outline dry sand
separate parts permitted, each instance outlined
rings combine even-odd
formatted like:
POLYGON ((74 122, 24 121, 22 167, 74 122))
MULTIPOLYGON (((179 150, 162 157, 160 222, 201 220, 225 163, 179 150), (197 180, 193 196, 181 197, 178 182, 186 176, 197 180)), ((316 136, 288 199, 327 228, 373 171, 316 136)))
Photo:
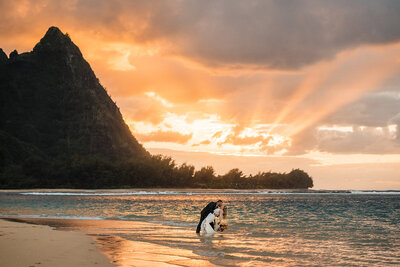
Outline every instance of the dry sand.
POLYGON ((91 237, 79 232, 63 231, 55 230, 48 226, 30 224, 6 221, 7 220, 0 220, 0 265, 3 267, 16 267, 21 266, 25 267, 34 266, 56 266, 60 267, 65 266, 114 266, 108 257, 100 252, 97 248, 96 242, 91 237))

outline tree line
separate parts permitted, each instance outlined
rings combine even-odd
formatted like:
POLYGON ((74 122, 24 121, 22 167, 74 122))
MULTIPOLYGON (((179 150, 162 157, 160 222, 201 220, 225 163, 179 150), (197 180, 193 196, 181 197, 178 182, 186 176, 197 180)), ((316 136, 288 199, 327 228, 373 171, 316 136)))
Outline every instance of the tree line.
POLYGON ((178 187, 183 188, 217 188, 250 189, 264 188, 275 189, 304 189, 313 187, 313 180, 307 173, 299 169, 294 169, 288 173, 262 172, 255 175, 246 175, 237 168, 233 169, 222 175, 217 175, 213 167, 208 165, 196 171, 194 166, 184 163, 179 165, 170 157, 159 155, 153 155, 126 160, 113 161, 96 156, 83 156, 76 155, 68 157, 61 157, 51 160, 36 156, 29 157, 20 164, 3 164, 0 157, 0 188, 76 188, 95 189, 118 188, 145 188, 149 187, 168 188, 178 187))

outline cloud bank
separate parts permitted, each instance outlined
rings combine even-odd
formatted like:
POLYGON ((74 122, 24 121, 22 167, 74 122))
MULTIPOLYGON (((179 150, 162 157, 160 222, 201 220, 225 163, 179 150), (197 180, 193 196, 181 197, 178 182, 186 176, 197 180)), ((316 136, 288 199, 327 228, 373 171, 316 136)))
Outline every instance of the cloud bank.
POLYGON ((400 154, 400 78, 400 2, 386 0, 310 1, 178 1, 97 1, 85 0, 63 1, 48 0, 28 1, 1 1, 0 46, 9 52, 16 48, 20 51, 30 50, 50 25, 55 25, 68 32, 80 48, 111 95, 115 99, 134 133, 142 142, 166 148, 239 154, 303 155, 316 151, 338 154, 400 154))

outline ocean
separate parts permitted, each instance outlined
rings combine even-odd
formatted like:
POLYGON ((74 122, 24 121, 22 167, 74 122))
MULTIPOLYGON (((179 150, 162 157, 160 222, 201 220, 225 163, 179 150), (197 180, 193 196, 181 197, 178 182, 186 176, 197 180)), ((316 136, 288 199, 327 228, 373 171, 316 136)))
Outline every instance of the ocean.
MULTIPOLYGON (((105 191, 82 190, 65 192, 53 191, 0 192, 0 217, 10 217, 42 224, 46 224, 65 230, 80 230, 96 237, 98 242, 103 246, 113 238, 119 242, 135 241, 141 244, 152 244, 165 248, 162 253, 167 254, 168 249, 174 252, 178 249, 194 262, 201 261, 203 265, 244 266, 319 266, 400 265, 400 191, 324 191, 312 190, 308 191, 236 190, 128 191, 105 191), (221 198, 228 207, 227 231, 210 237, 196 236, 195 231, 201 209, 210 201, 215 201, 221 198)), ((135 257, 134 249, 120 245, 111 247, 116 264, 129 265, 129 259, 135 257)))

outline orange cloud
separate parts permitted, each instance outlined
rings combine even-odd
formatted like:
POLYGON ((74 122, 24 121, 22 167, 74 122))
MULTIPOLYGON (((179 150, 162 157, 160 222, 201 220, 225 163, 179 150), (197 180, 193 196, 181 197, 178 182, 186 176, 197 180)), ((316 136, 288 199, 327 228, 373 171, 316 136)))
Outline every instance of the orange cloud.
POLYGON ((192 134, 182 134, 178 132, 168 131, 158 131, 156 132, 151 132, 147 134, 136 134, 137 139, 142 142, 170 142, 174 143, 183 144, 187 143, 192 137, 192 134))
MULTIPOLYGON (((288 27, 286 13, 277 18, 272 10, 270 19, 276 27, 267 27, 263 24, 267 10, 261 1, 258 8, 234 1, 229 8, 236 11, 238 15, 245 17, 254 31, 250 31, 235 19, 221 14, 211 14, 200 4, 173 3, 124 1, 92 3, 88 1, 71 1, 65 2, 40 0, 36 1, 1 1, 0 8, 6 11, 0 20, 3 26, 0 30, 0 45, 8 52, 16 48, 22 51, 31 49, 50 25, 56 25, 70 34, 72 39, 80 48, 102 83, 120 107, 125 119, 142 142, 148 143, 167 142, 170 148, 177 146, 189 150, 195 145, 197 150, 226 153, 275 153, 284 149, 291 150, 300 142, 308 150, 317 149, 318 145, 302 137, 304 133, 311 139, 311 131, 327 117, 373 90, 383 90, 383 85, 396 74, 400 73, 399 64, 398 32, 392 27, 384 27, 386 35, 382 36, 378 30, 383 25, 367 24, 377 32, 376 36, 369 36, 366 25, 355 22, 349 26, 333 20, 323 3, 317 8, 299 6, 298 12, 310 15, 311 22, 294 17, 298 24, 288 27), (321 18, 328 24, 334 23, 337 27, 334 32, 324 31, 317 27, 321 18), (308 25, 321 35, 310 36, 297 25, 308 25), (248 136, 239 134, 246 128, 253 129, 257 134, 248 136), (297 28, 296 35, 291 35, 284 31, 275 32, 269 30, 281 28, 290 31, 297 28), (260 125, 267 125, 261 134, 260 125)), ((344 7, 336 4, 329 10, 340 15, 344 7)), ((372 11, 386 10, 384 4, 372 11)), ((364 14, 358 14, 369 22, 369 17, 364 14)), ((381 121, 382 126, 389 121, 381 121)))
POLYGON ((267 142, 267 144, 271 137, 264 138, 263 136, 250 136, 240 137, 233 135, 231 135, 227 137, 224 143, 230 143, 234 145, 240 145, 238 146, 245 145, 249 145, 254 144, 267 142))

